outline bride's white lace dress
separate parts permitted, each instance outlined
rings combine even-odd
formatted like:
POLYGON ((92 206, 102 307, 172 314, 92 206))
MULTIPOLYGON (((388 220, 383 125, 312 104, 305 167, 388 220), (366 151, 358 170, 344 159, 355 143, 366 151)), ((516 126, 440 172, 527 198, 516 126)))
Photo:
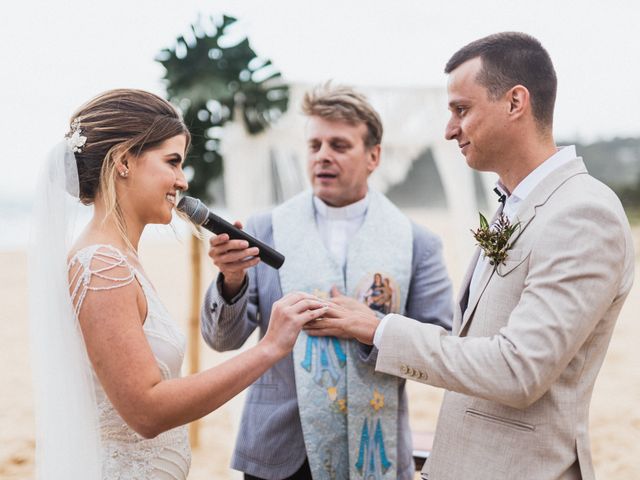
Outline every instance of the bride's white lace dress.
MULTIPOLYGON (((110 245, 92 245, 78 251, 69 262, 68 270, 74 274, 71 282, 72 300, 77 315, 88 291, 95 291, 118 288, 138 280, 146 297, 148 313, 143 325, 143 329, 163 378, 167 379, 179 377, 185 350, 185 337, 178 329, 147 279, 134 267, 120 251, 110 245), (116 275, 113 271, 123 272, 121 267, 126 267, 127 276, 116 275)), ((185 480, 190 466, 191 457, 186 426, 175 428, 150 439, 146 439, 130 428, 119 415, 107 397, 94 372, 93 379, 98 406, 102 456, 102 478, 112 480, 141 480, 145 479, 172 480, 185 480)))

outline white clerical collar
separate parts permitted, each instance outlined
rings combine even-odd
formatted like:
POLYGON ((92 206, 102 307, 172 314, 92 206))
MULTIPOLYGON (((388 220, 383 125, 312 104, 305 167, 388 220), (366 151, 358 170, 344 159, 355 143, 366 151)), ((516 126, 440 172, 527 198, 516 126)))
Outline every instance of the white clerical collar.
POLYGON ((367 192, 364 198, 354 203, 341 207, 332 207, 323 202, 321 199, 314 195, 313 200, 316 212, 320 216, 329 220, 349 220, 361 217, 366 213, 369 202, 369 196, 367 192))
POLYGON ((525 177, 516 187, 513 192, 509 193, 505 186, 499 180, 496 184, 497 189, 503 194, 506 194, 508 199, 515 200, 524 200, 543 179, 553 171, 577 157, 575 145, 558 148, 555 154, 554 154, 542 163, 525 177))

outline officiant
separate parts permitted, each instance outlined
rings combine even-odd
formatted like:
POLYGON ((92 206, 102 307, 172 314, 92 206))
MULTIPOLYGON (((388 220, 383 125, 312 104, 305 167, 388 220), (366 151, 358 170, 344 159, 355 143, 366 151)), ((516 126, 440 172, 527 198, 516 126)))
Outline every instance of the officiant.
MULTIPOLYGON (((441 242, 434 234, 414 224, 382 194, 368 187, 368 178, 381 162, 382 121, 365 96, 349 87, 324 84, 305 94, 302 109, 308 119, 306 127, 308 171, 311 187, 267 213, 255 216, 247 222, 246 231, 285 254, 286 262, 279 271, 258 262, 257 249, 223 235, 211 237, 209 254, 220 273, 208 289, 202 312, 201 330, 205 341, 217 351, 239 349, 256 328, 265 333, 273 303, 290 291, 303 291, 357 308, 370 309, 367 293, 378 278, 385 278, 390 298, 384 299, 390 310, 429 323, 450 329, 452 313, 452 288, 442 257, 441 242)), ((301 333, 292 354, 272 367, 249 389, 232 460, 232 468, 245 472, 245 479, 375 478, 380 479, 412 479, 414 470, 405 381, 374 371, 378 349, 362 344, 343 332, 333 332, 335 336, 313 337, 301 333)))

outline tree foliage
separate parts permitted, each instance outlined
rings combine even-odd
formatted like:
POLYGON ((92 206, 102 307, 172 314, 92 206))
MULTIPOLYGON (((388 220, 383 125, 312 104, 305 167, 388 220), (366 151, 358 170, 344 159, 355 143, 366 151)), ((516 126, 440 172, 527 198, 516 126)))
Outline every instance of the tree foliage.
POLYGON ((236 19, 226 15, 216 18, 198 19, 185 35, 180 35, 173 46, 162 50, 155 59, 165 67, 164 79, 169 100, 179 107, 192 135, 192 145, 185 162, 185 167, 190 183, 188 193, 209 203, 214 203, 211 182, 223 173, 223 165, 220 150, 222 127, 226 122, 241 119, 248 133, 255 134, 263 131, 288 108, 289 88, 282 80, 281 73, 275 69, 271 61, 257 56, 246 37, 238 35, 236 19))

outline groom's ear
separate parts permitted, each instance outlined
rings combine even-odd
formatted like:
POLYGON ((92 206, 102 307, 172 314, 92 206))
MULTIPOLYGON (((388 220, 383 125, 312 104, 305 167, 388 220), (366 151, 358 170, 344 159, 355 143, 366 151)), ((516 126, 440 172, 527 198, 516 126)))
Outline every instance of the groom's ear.
POLYGON ((530 97, 528 89, 521 85, 516 85, 506 92, 506 100, 508 101, 509 115, 510 119, 517 119, 523 116, 524 113, 531 110, 530 97))

